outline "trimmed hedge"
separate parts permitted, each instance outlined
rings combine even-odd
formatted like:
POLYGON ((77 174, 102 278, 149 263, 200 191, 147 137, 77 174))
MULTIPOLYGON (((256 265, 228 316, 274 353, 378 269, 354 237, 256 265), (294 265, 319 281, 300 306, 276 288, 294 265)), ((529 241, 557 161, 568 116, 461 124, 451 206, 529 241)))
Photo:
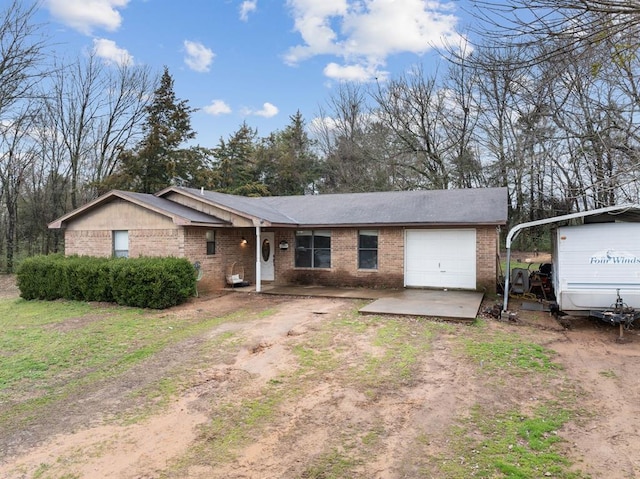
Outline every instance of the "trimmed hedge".
POLYGON ((53 300, 62 298, 71 300, 115 302, 121 305, 147 308, 162 309, 182 303, 196 292, 196 271, 187 259, 179 258, 105 258, 53 255, 30 257, 22 262, 17 272, 17 281, 21 297, 28 300, 53 300))

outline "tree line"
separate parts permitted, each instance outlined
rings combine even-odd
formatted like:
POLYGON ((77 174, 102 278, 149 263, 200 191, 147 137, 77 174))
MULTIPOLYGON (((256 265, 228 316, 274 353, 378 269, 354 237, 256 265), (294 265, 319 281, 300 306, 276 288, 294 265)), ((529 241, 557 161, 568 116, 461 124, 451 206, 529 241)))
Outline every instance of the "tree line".
MULTIPOLYGON (((639 200, 638 169, 640 86, 637 31, 640 8, 612 8, 616 2, 549 2, 545 0, 510 0, 512 21, 500 23, 510 29, 496 36, 495 14, 479 19, 474 42, 444 53, 436 72, 419 64, 400 76, 364 84, 344 83, 329 96, 309 124, 298 111, 291 115, 288 126, 262 137, 246 122, 211 149, 192 144, 196 134, 189 119, 194 110, 186 100, 176 98, 172 76, 166 67, 158 76, 142 65, 105 65, 92 53, 72 60, 50 59, 40 25, 33 22, 36 7, 14 0, 3 12, 0 28, 0 235, 1 270, 12 271, 17 257, 62 250, 61 232, 47 229, 48 222, 113 188, 152 193, 173 184, 252 196, 508 186, 510 225, 571 212, 639 200), (518 14, 527 11, 527 22, 518 14)), ((491 12, 504 4, 477 1, 479 12, 491 12)), ((537 247, 543 239, 529 238, 537 247)))

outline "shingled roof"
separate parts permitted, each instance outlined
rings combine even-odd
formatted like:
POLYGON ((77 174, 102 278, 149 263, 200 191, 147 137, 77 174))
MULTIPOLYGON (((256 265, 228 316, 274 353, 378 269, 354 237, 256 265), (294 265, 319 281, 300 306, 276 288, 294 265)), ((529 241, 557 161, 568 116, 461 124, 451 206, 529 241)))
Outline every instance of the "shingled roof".
POLYGON ((171 187, 158 194, 165 194, 171 191, 185 193, 242 215, 261 220, 272 225, 287 225, 299 227, 312 226, 420 225, 504 225, 507 220, 507 188, 501 188, 404 191, 267 197, 251 198, 189 188, 171 187))
POLYGON ((162 215, 171 218, 175 224, 184 225, 196 225, 219 226, 229 225, 229 223, 215 217, 157 196, 149 194, 113 190, 108 193, 57 219, 49 224, 49 228, 61 228, 63 224, 81 215, 117 199, 125 200, 162 215))

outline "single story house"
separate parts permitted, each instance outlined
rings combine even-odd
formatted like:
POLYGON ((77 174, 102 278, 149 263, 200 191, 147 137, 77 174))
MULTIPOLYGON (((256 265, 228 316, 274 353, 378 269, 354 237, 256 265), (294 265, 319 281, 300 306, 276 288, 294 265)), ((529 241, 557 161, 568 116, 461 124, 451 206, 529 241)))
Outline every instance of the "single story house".
POLYGON ((201 291, 224 288, 231 268, 243 268, 245 278, 260 291, 263 284, 311 284, 384 288, 414 287, 463 289, 496 292, 499 230, 507 221, 507 188, 497 188, 382 192, 274 197, 244 197, 185 187, 169 187, 155 194, 145 194, 114 190, 55 220, 48 227, 65 229, 65 254, 70 255, 115 256, 167 256, 184 257, 200 266, 202 278, 198 286, 201 291))

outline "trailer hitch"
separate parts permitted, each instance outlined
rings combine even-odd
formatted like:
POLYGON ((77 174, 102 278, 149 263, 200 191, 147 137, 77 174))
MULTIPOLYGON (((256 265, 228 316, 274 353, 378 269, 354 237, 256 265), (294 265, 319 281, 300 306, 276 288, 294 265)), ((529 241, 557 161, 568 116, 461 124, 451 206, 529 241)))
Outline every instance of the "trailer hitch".
POLYGON ((590 311, 590 316, 598 318, 612 325, 619 324, 619 334, 617 341, 621 342, 624 341, 624 330, 630 330, 634 321, 640 317, 640 312, 629 306, 624 302, 620 295, 620 289, 616 289, 617 298, 614 304, 608 309, 603 311, 595 310, 590 311))

